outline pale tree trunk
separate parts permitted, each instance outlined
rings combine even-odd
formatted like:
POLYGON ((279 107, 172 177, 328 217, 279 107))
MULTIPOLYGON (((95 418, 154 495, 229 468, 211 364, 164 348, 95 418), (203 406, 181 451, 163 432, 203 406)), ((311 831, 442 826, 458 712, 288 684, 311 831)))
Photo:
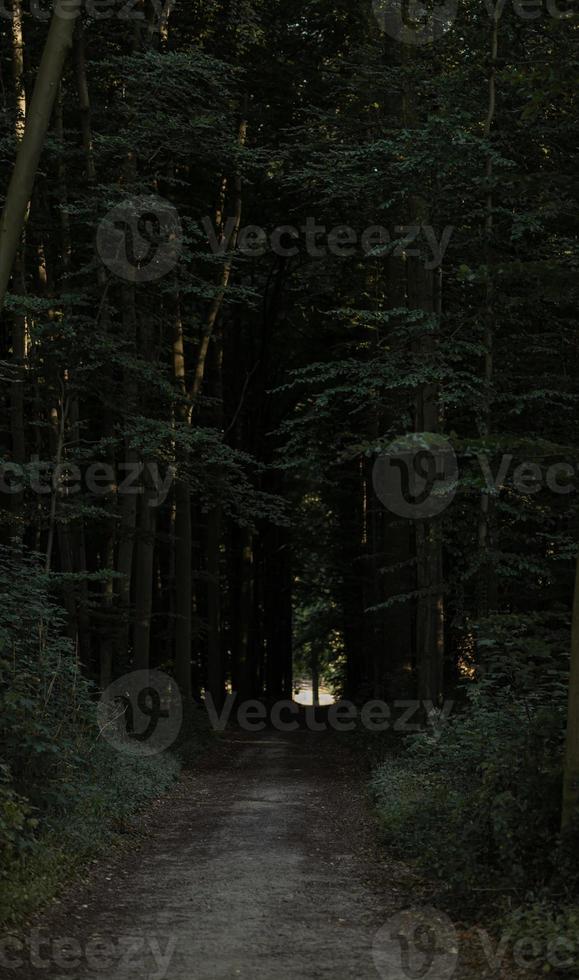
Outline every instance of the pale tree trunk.
POLYGON ((166 49, 169 39, 169 21, 176 5, 176 0, 165 0, 163 9, 159 16, 159 20, 155 22, 155 13, 151 8, 148 24, 148 33, 149 45, 153 47, 159 47, 162 49, 166 49))
MULTIPOLYGON (((209 346, 230 280, 234 255, 241 225, 242 209, 242 184, 241 177, 237 174, 235 181, 234 214, 233 212, 234 223, 227 242, 221 242, 225 247, 226 257, 223 266, 217 293, 211 305, 201 340, 190 397, 193 404, 197 401, 202 389, 209 346)), ((245 145, 247 133, 247 120, 242 120, 239 127, 238 140, 240 147, 245 145)))
POLYGON ((571 670, 569 682, 569 693, 566 748, 564 771, 562 817, 562 831, 568 831, 579 816, 579 557, 576 571, 574 605, 573 610, 571 647, 571 670))
POLYGON ((19 149, 0 223, 0 311, 3 307, 6 293, 19 246, 34 185, 36 175, 66 58, 72 45, 76 17, 81 11, 83 0, 69 0, 64 17, 57 5, 53 14, 34 89, 27 115, 24 133, 19 149))
POLYGON ((26 120, 26 97, 24 73, 24 43, 22 9, 21 0, 12 0, 12 54, 13 76, 16 104, 16 113, 15 132, 19 144, 24 136, 26 120))

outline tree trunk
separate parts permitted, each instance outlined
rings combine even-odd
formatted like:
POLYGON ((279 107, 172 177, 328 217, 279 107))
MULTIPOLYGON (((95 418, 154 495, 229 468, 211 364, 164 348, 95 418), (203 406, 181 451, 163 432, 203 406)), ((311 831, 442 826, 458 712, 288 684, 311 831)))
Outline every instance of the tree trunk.
POLYGON ((254 584, 254 573, 253 534, 250 528, 242 528, 239 537, 239 550, 238 554, 239 568, 239 578, 238 607, 236 645, 237 649, 238 691, 241 700, 246 700, 255 696, 256 690, 250 631, 252 623, 254 584))
POLYGON ((192 618, 193 600, 191 492, 186 482, 180 474, 175 485, 175 563, 176 585, 176 635, 175 668, 176 677, 184 702, 189 703, 192 697, 192 618))
MULTIPOLYGON (((12 351, 14 368, 16 375, 11 385, 11 416, 12 460, 21 467, 26 461, 25 414, 25 387, 28 331, 26 317, 15 313, 12 319, 12 351)), ((21 143, 24 135, 26 118, 26 96, 24 76, 24 45, 21 0, 12 0, 12 70, 15 92, 15 134, 17 142, 21 143)), ((25 235, 23 229, 15 261, 15 285, 20 295, 26 294, 25 235)), ((20 539, 24 532, 22 511, 24 503, 24 495, 18 492, 12 499, 12 511, 17 522, 16 535, 20 539)))
POLYGON ((566 749, 564 770, 562 817, 562 830, 567 832, 576 821, 579 816, 579 559, 578 557, 576 572, 574 601, 572 623, 571 652, 571 669, 569 683, 569 692, 566 749))
MULTIPOLYGON (((416 521, 417 589, 419 593, 417 600, 415 645, 418 697, 421 701, 430 700, 438 704, 444 693, 444 648, 442 580, 442 540, 440 523, 436 519, 416 521)), ((408 294, 409 309, 421 310, 430 315, 435 314, 434 285, 433 274, 425 269, 424 262, 421 258, 409 259, 408 294)), ((417 395, 415 427, 417 432, 437 433, 440 427, 437 385, 425 384, 417 395)), ((431 333, 426 333, 419 343, 419 353, 427 358, 435 350, 435 340, 431 333)))
POLYGON ((33 189, 38 166, 42 152, 67 54, 72 46, 76 15, 80 13, 83 0, 69 0, 65 17, 56 6, 52 19, 27 116, 25 129, 7 194, 6 202, 0 221, 0 312, 3 307, 6 293, 20 242, 33 189))
MULTIPOLYGON (((493 276, 491 271, 494 227, 494 198, 491 184, 494 170, 492 154, 488 155, 486 163, 485 174, 487 185, 486 213, 484 235, 486 279, 484 342, 485 352, 483 379, 484 402, 479 428, 481 439, 487 439, 491 433, 492 387, 494 370, 495 294, 493 276)), ((490 558, 491 530, 493 503, 491 495, 484 487, 481 494, 478 522, 478 544, 480 564, 477 586, 477 614, 479 618, 485 617, 496 605, 496 586, 490 558)), ((488 141, 491 137, 496 113, 496 92, 500 13, 497 6, 493 20, 491 32, 491 71, 489 81, 489 98, 487 118, 483 133, 488 141)))
POLYGON ((150 644, 155 546, 156 510, 152 503, 152 489, 146 484, 144 494, 140 502, 140 508, 136 559, 135 582, 135 615, 133 644, 134 648, 133 664, 136 670, 148 670, 150 665, 150 644))
POLYGON ((206 540, 207 554, 208 598, 208 648, 207 687, 216 705, 220 707, 224 698, 224 669, 222 645, 220 588, 221 576, 221 507, 216 507, 210 511, 207 517, 207 536, 206 540))
MULTIPOLYGON (((175 491, 175 550, 176 572, 176 673, 183 697, 187 701, 191 696, 192 606, 193 598, 191 493, 184 477, 188 460, 186 450, 180 449, 178 455, 178 470, 175 491)), ((225 258, 216 295, 212 301, 202 334, 191 387, 187 390, 185 349, 182 323, 180 313, 177 309, 174 324, 173 360, 174 377, 183 400, 179 410, 178 418, 182 424, 191 426, 194 412, 203 387, 210 344, 230 279, 234 253, 241 224, 242 192, 241 176, 237 175, 235 181, 234 223, 228 239, 223 243, 225 247, 225 258)), ((245 140, 247 124, 243 119, 239 128, 239 140, 241 146, 245 140)))
POLYGON ((314 707, 319 707, 320 703, 320 686, 319 657, 317 649, 314 645, 311 656, 311 671, 312 693, 312 703, 314 707))
MULTIPOLYGON (((119 494, 120 520, 117 562, 119 611, 120 619, 117 643, 119 656, 127 653, 131 629, 131 589, 133 573, 137 511, 137 495, 131 492, 119 494)), ((137 349, 137 321, 134 284, 127 283, 122 286, 123 332, 124 340, 135 354, 137 349)), ((129 413, 135 410, 138 396, 136 383, 127 369, 124 380, 124 393, 126 400, 126 409, 129 413)), ((139 465, 139 456, 125 438, 124 455, 127 477, 139 465)))

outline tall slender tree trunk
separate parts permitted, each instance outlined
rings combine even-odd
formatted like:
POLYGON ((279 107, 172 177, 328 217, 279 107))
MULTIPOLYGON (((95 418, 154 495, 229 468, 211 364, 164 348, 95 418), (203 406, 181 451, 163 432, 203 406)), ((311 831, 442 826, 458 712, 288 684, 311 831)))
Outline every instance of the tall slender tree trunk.
POLYGON ((221 571, 221 508, 217 506, 211 510, 207 516, 207 533, 206 537, 207 559, 208 611, 208 646, 207 687, 216 705, 220 706, 224 699, 224 688, 225 672, 223 660, 223 653, 221 629, 221 608, 220 593, 221 571))
MULTIPOLYGON (((436 519, 416 521, 417 589, 419 593, 417 600, 415 649, 419 701, 430 700, 438 704, 443 695, 444 687, 444 635, 442 619, 444 613, 442 591, 442 540, 440 523, 436 519)), ((434 278, 432 272, 426 270, 424 262, 420 257, 409 260, 408 295, 408 304, 411 309, 421 310, 432 317, 435 313, 434 278)), ((440 427, 438 391, 436 384, 424 384, 417 395, 415 428, 417 432, 437 433, 440 427)), ((428 332, 419 343, 419 354, 429 357, 435 349, 435 338, 428 332)))
MULTIPOLYGON (((191 496, 186 471, 188 456, 178 436, 176 447, 176 478, 174 493, 175 614, 175 674, 182 696, 187 704, 192 696, 191 666, 192 644, 192 604, 193 600, 191 496)), ((179 300, 176 296, 173 317, 173 365, 174 377, 182 400, 176 411, 176 422, 183 428, 190 425, 191 411, 187 401, 185 343, 179 300)))
POLYGON ((69 0, 65 16, 57 4, 54 10, 33 93, 27 115, 24 133, 19 149, 0 223, 0 312, 3 307, 6 293, 19 246, 34 185, 36 175, 66 58, 72 46, 75 23, 75 14, 79 16, 84 0, 69 0))
MULTIPOLYGON (((392 700, 409 696, 413 693, 411 685, 413 653, 413 606, 411 602, 397 602, 384 611, 382 619, 385 653, 385 661, 381 679, 383 690, 380 696, 392 700)), ((384 508, 382 514, 382 540, 384 557, 396 568, 393 572, 376 576, 381 588, 379 601, 385 602, 396 596, 412 593, 414 586, 413 570, 410 563, 414 556, 415 540, 410 522, 391 514, 384 508)), ((392 310, 403 310, 406 304, 407 282, 405 263, 402 257, 392 256, 387 259, 386 274, 386 287, 387 307, 392 310)), ((399 325, 395 318, 388 327, 389 332, 399 325)))
POLYGON ((312 705, 319 708, 320 702, 320 680, 319 657, 318 649, 314 646, 312 651, 310 664, 311 668, 312 698, 312 705))
MULTIPOLYGON (((218 500, 207 516, 206 538, 207 597, 208 629, 207 662, 207 687, 216 705, 222 705, 225 694, 225 669, 221 617, 221 558, 222 536, 222 506, 218 500)), ((223 432, 224 422, 223 399, 223 329, 218 329, 215 335, 214 352, 214 391, 215 407, 213 422, 219 431, 223 432)))
MULTIPOLYGON (((65 397, 63 385, 61 398, 58 406, 54 408, 51 414, 51 419, 55 436, 55 467, 58 469, 63 461, 66 427, 69 403, 65 397)), ((54 485, 51 495, 49 513, 49 521, 45 563, 45 571, 50 572, 52 568, 53 551, 57 530, 58 507, 60 488, 54 485)))
POLYGON ((94 156, 94 150, 92 128, 90 93, 89 91, 86 62, 86 44, 82 19, 78 20, 74 49, 75 71, 80 110, 81 128, 87 179, 90 185, 96 181, 96 168, 94 156))
POLYGON ((18 142, 22 141, 24 135, 26 122, 26 95, 24 69, 24 42, 22 5, 21 0, 12 0, 12 17, 11 21, 12 31, 12 60, 16 115, 15 131, 18 142))
MULTIPOLYGON (((118 655, 126 655, 131 633, 131 589, 133 577, 138 496, 133 491, 119 494, 120 521, 117 559, 118 585, 118 598, 120 621, 117 636, 118 655)), ((132 283, 124 283, 122 288, 123 338, 135 355, 137 348, 137 322, 135 288, 132 283)), ((129 369, 125 372, 124 385, 127 412, 135 412, 138 394, 136 383, 129 369)), ((139 466, 139 455, 131 446, 129 440, 125 439, 123 461, 128 476, 139 466)), ((129 482, 133 486, 134 481, 132 477, 129 482)))
MULTIPOLYGON (((273 527, 267 530, 264 535, 263 590, 265 649, 266 667, 265 678, 265 687, 268 698, 274 700, 291 697, 293 685, 293 624, 291 555, 290 534, 286 529, 273 527)), ((270 492, 280 492, 281 488, 273 485, 270 492)))
MULTIPOLYGON (((138 670, 148 670, 150 665, 150 652, 156 544, 157 514, 159 502, 156 498, 150 466, 151 460, 145 458, 143 473, 143 495, 139 498, 135 548, 133 655, 134 668, 138 670)), ((140 345, 147 362, 152 363, 154 356, 153 329, 149 320, 145 318, 142 323, 140 333, 140 345)), ((148 393, 143 385, 139 395, 139 404, 147 406, 148 393)))
MULTIPOLYGON (((58 167, 59 212, 60 216, 62 266, 62 286, 65 292, 69 286, 67 281, 72 265, 72 238, 70 218, 68 211, 68 188, 67 173, 64 154, 64 95, 61 83, 59 88, 54 115, 54 129, 59 144, 58 167)), ((86 614, 81 610, 86 608, 86 584, 80 589, 81 603, 77 599, 77 591, 71 579, 63 585, 69 622, 69 633, 81 655, 82 662, 86 663, 88 654, 87 646, 88 642, 86 614)), ((68 573, 81 572, 86 571, 80 560, 84 552, 79 541, 79 532, 74 530, 69 513, 64 520, 57 521, 57 533, 61 570, 68 573)), ((79 407, 77 394, 73 394, 66 399, 69 406, 66 419, 67 425, 66 433, 68 446, 78 446, 80 438, 78 421, 79 417, 79 407)), ((69 381, 69 373, 66 368, 63 374, 63 384, 65 392, 69 381)), ((67 496, 67 488, 63 487, 62 491, 63 503, 67 496)))
MULTIPOLYGON (((97 174, 93 146, 91 101, 87 74, 85 40, 82 20, 78 18, 74 52, 75 58, 75 71, 79 103, 81 112, 81 130, 88 186, 96 184, 97 174)), ((102 601, 103 615, 100 628, 99 655, 100 685, 104 689, 112 682, 113 666, 113 626, 115 595, 114 580, 110 576, 103 584, 102 601)), ((110 516, 103 534, 104 543, 99 555, 101 571, 114 569, 117 535, 115 484, 111 484, 107 493, 108 508, 110 516)), ((108 299, 109 286, 104 268, 99 264, 97 268, 96 277, 98 288, 99 314, 104 332, 108 333, 111 329, 111 320, 108 299)), ((104 413, 102 436, 113 440, 114 424, 111 409, 107 406, 104 413)), ((114 468, 115 463, 114 452, 109 448, 107 463, 114 468)), ((85 550, 83 532, 79 537, 78 546, 83 554, 85 550)))
POLYGON ((150 648, 154 563, 155 554, 156 510, 153 499, 153 492, 145 469, 145 493, 140 499, 137 546, 136 550, 134 636, 133 642, 134 650, 134 666, 136 670, 148 670, 150 665, 150 648))
POLYGON ((562 819, 562 831, 568 831, 574 823, 579 820, 579 559, 578 557, 576 571, 574 601, 572 623, 571 650, 571 669, 569 683, 569 691, 566 747, 564 765, 562 819))
MULTIPOLYGON (((15 378, 11 385, 11 420, 12 454, 13 462, 21 467, 26 461, 25 409, 25 390, 28 330, 26 317, 21 314, 14 314, 12 320, 12 349, 15 378)), ((24 67, 24 39, 21 0, 12 0, 12 71, 15 93, 15 138, 20 145, 24 135, 26 120, 26 97, 24 67)), ((15 260, 15 287, 20 295, 26 294, 26 236, 23 228, 15 260)), ((17 522, 16 535, 20 539, 23 533, 23 516, 24 494, 18 493, 12 497, 12 511, 17 522)))
POLYGON ((250 634, 252 623, 254 588, 254 568, 253 533, 250 528, 242 528, 239 534, 238 569, 238 600, 236 639, 237 654, 236 659, 238 678, 238 692, 241 700, 245 700, 255 696, 256 690, 250 634))
MULTIPOLYGON (((177 459, 177 477, 175 489, 176 636, 176 675, 185 701, 190 700, 192 694, 191 675, 193 584, 192 573, 192 534, 191 493, 186 481, 188 452, 179 447, 177 459)), ((216 293, 210 307, 202 333, 191 386, 187 388, 186 358, 182 323, 180 311, 175 318, 173 352, 174 377, 182 398, 177 414, 177 419, 183 427, 192 426, 196 406, 204 384, 209 348, 230 280, 241 222, 242 202, 242 182, 240 174, 235 176, 234 222, 228 238, 221 241, 226 253, 216 293)), ((239 126, 238 138, 241 146, 246 141, 247 123, 243 118, 239 126)))
MULTIPOLYGON (((492 153, 488 154, 485 167, 487 190, 484 241, 486 272, 484 323, 484 340, 485 352, 483 376, 483 408, 479 426, 480 437, 484 440, 491 436, 492 420, 492 389, 494 370, 495 290, 492 270, 494 221, 494 197, 492 183, 494 170, 492 153)), ((487 616, 496 603, 496 589, 490 556, 493 502, 489 490, 482 488, 478 522, 478 543, 480 567, 477 585, 477 612, 479 617, 487 616)), ((497 69, 499 45, 499 30, 500 14, 498 4, 493 19, 491 31, 491 70, 489 80, 488 111, 483 133, 487 141, 491 139, 496 113, 497 87, 497 69)))
MULTIPOLYGON (((176 677, 182 696, 186 703, 191 701, 192 693, 192 614, 193 602, 191 492, 182 472, 178 477, 175 487, 175 543, 176 587, 176 635, 175 668, 176 677)), ((178 464, 184 460, 178 458, 178 464)))

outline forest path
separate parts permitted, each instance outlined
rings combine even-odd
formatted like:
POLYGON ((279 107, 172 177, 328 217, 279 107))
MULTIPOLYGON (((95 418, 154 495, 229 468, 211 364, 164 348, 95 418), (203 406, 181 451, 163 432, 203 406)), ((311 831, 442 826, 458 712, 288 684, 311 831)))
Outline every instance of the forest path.
MULTIPOLYGON (((177 788, 154 808, 144 843, 136 851, 124 852, 97 866, 89 882, 75 888, 38 925, 44 940, 45 967, 14 972, 13 976, 84 980, 96 976, 108 980, 306 980, 403 980, 407 977, 445 978, 451 974, 375 968, 372 952, 375 934, 396 910, 406 907, 414 876, 402 865, 385 860, 379 851, 356 756, 330 737, 301 731, 289 736, 270 732, 253 735, 226 733, 218 750, 185 776, 177 788), (63 965, 64 938, 82 950, 81 966, 63 965)), ((459 971, 454 976, 487 976, 478 969, 475 973, 459 971)), ((422 905, 420 893, 414 894, 415 904, 422 905)))

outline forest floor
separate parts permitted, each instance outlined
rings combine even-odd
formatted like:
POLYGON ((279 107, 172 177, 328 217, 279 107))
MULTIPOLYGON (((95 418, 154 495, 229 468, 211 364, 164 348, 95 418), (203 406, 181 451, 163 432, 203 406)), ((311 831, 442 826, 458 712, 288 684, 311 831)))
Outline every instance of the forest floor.
POLYGON ((34 978, 81 980, 97 976, 111 980, 233 980, 402 980, 418 976, 431 980, 525 976, 508 966, 501 975, 489 966, 473 933, 459 930, 459 964, 452 965, 452 950, 443 950, 428 970, 418 961, 404 963, 396 949, 377 970, 373 957, 377 934, 397 911, 429 905, 427 890, 409 867, 389 859, 382 848, 366 790, 366 781, 359 755, 334 737, 301 731, 287 736, 269 731, 255 735, 227 732, 195 767, 185 772, 178 785, 143 816, 137 844, 112 852, 20 934, 26 946, 9 948, 10 961, 22 964, 5 974, 21 980, 34 978))

